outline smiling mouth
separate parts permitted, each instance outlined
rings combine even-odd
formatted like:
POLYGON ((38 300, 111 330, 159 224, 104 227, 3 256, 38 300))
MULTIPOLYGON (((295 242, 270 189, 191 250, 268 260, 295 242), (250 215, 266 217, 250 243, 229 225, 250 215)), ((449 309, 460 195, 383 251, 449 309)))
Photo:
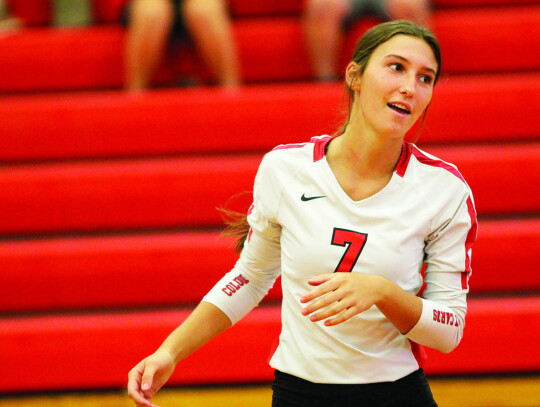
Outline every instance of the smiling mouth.
POLYGON ((405 114, 409 115, 411 112, 403 107, 399 105, 388 103, 387 106, 398 113, 405 114))

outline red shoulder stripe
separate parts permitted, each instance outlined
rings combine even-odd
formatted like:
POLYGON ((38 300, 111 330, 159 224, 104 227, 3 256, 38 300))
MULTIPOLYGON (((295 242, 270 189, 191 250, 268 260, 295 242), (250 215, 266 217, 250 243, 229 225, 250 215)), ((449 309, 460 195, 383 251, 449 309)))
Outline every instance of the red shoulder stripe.
POLYGON ((279 145, 273 148, 272 151, 287 149, 296 148, 300 148, 306 145, 308 143, 300 143, 296 144, 285 144, 279 145))
POLYGON ((411 143, 403 141, 402 150, 400 157, 400 158, 396 167, 396 173, 401 177, 403 177, 405 173, 409 163, 412 152, 412 147, 411 143))
POLYGON ((431 158, 422 153, 419 149, 412 145, 411 146, 412 153, 420 163, 436 167, 443 168, 457 177, 466 184, 465 180, 461 174, 456 168, 445 162, 441 160, 431 158))
POLYGON ((320 160, 325 156, 326 148, 327 144, 334 138, 331 136, 327 136, 319 138, 317 137, 311 138, 310 142, 314 143, 314 150, 313 161, 316 162, 320 160))

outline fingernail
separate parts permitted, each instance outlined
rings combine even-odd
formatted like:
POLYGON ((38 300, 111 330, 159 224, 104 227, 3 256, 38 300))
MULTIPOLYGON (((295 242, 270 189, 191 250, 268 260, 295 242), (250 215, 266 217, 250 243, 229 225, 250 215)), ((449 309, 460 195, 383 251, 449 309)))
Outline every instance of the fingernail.
POLYGON ((324 324, 326 326, 330 326, 331 325, 329 321, 325 321, 324 324))
POLYGON ((317 317, 315 316, 311 316, 310 319, 312 321, 316 321, 317 319, 317 317))
POLYGON ((144 383, 146 384, 142 384, 141 389, 141 390, 145 391, 150 389, 151 385, 148 383, 144 383))
POLYGON ((308 313, 306 309, 302 309, 301 313, 303 314, 301 315, 307 315, 308 313))

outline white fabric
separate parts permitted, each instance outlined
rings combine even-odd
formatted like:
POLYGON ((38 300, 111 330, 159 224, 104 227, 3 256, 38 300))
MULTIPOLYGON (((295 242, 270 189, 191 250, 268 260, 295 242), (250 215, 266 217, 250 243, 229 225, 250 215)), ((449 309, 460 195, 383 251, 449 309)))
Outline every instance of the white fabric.
POLYGON ((465 243, 475 219, 471 193, 465 182, 456 175, 455 167, 432 165, 438 160, 409 144, 410 156, 402 174, 395 172, 387 186, 371 197, 355 202, 340 187, 324 156, 317 157, 317 145, 325 138, 318 138, 299 147, 275 149, 264 157, 255 180, 253 210, 248 217, 252 233, 237 264, 210 292, 204 299, 222 309, 235 324, 263 298, 281 271, 283 295, 282 316, 282 331, 279 345, 270 363, 272 367, 313 382, 326 383, 365 383, 397 380, 419 368, 408 338, 446 352, 458 344, 463 332, 468 288, 463 286, 462 274, 468 267, 465 243), (322 322, 314 323, 301 314, 300 296, 313 289, 306 281, 317 275, 334 272, 339 264, 347 268, 345 253, 353 250, 353 244, 339 242, 343 236, 355 239, 364 245, 351 271, 383 276, 412 294, 417 294, 423 283, 420 271, 425 261, 427 265, 422 317, 406 337, 375 307, 333 327, 325 327, 322 322), (234 293, 224 288, 239 276, 249 282, 239 286, 234 293), (444 314, 444 323, 433 318, 434 310, 444 314), (450 314, 457 323, 447 324, 450 314))

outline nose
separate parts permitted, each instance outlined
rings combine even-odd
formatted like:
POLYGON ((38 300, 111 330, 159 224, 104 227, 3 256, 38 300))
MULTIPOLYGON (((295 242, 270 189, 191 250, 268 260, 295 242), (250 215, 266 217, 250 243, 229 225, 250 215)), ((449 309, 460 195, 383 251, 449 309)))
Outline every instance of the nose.
POLYGON ((404 78, 400 88, 400 93, 405 96, 411 97, 414 96, 415 92, 416 83, 415 82, 415 78, 410 76, 408 76, 404 78))

